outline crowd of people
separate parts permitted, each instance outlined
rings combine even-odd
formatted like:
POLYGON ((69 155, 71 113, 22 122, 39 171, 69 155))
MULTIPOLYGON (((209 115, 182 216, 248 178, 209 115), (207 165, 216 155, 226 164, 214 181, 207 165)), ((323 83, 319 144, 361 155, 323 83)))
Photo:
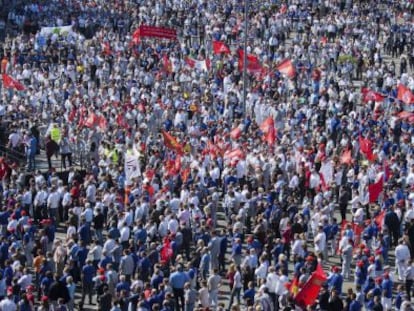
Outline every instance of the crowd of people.
POLYGON ((244 1, 166 0, 157 1, 123 0, 40 0, 16 1, 6 20, 7 35, 0 50, 3 79, 0 97, 1 134, 9 151, 26 155, 22 162, 6 156, 0 159, 1 196, 0 227, 0 311, 67 311, 97 308, 102 311, 285 310, 361 311, 411 310, 414 276, 414 114, 412 110, 414 83, 413 1, 311 0, 249 1, 246 13, 244 1), (177 39, 142 37, 135 31, 142 25, 175 29, 177 39), (39 158, 47 157, 48 168, 39 167, 39 158), (54 167, 53 157, 61 157, 61 167, 54 167), (316 275, 324 282, 311 282, 316 275))

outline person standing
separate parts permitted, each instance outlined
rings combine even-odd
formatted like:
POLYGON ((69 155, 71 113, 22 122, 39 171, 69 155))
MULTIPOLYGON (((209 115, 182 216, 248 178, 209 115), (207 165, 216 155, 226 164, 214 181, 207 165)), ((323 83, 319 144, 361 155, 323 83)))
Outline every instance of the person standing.
POLYGON ((96 273, 95 269, 93 265, 92 260, 87 260, 87 264, 83 266, 82 271, 82 295, 80 305, 83 306, 84 304, 85 298, 87 294, 89 298, 89 304, 92 304, 93 288, 93 283, 94 285, 93 279, 96 273))
POLYGON ((219 274, 218 267, 213 269, 213 274, 208 278, 207 283, 208 281, 209 297, 210 305, 213 309, 217 306, 218 302, 218 296, 219 290, 221 283, 221 277, 219 274))
POLYGON ((193 288, 191 286, 190 282, 186 282, 185 284, 184 291, 185 307, 184 311, 192 311, 194 310, 197 299, 198 294, 196 290, 193 288))
POLYGON ((28 170, 30 171, 34 171, 36 168, 35 158, 37 153, 38 146, 38 142, 36 138, 33 134, 30 134, 26 144, 26 152, 28 164, 28 170))
POLYGON ((414 269, 413 262, 411 259, 408 264, 408 266, 405 272, 405 285, 406 293, 408 300, 411 300, 412 292, 412 286, 414 282, 414 269))
POLYGON ((72 151, 71 146, 69 140, 67 136, 64 136, 61 140, 59 146, 60 146, 61 162, 62 167, 66 170, 66 160, 67 158, 68 162, 69 167, 72 166, 72 151))
POLYGON ((408 262, 411 258, 410 254, 410 250, 406 243, 403 239, 400 239, 398 245, 395 249, 395 263, 399 281, 401 281, 405 278, 408 262))
POLYGON ((184 310, 185 303, 184 294, 184 287, 185 283, 189 281, 189 279, 187 275, 183 270, 183 265, 179 264, 176 271, 171 274, 169 280, 170 286, 172 287, 175 301, 175 310, 177 311, 184 310), (181 305, 181 310, 180 308, 181 305))

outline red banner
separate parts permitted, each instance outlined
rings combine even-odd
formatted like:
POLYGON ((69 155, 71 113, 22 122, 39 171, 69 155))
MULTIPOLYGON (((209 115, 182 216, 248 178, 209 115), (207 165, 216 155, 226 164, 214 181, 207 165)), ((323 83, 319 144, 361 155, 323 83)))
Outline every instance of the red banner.
POLYGON ((138 39, 144 37, 151 37, 169 39, 176 40, 177 38, 177 33, 175 29, 168 28, 164 27, 148 26, 142 25, 134 32, 133 37, 134 39, 138 39))
POLYGON ((375 203, 378 199, 383 190, 383 176, 381 175, 379 179, 374 183, 369 185, 368 187, 369 197, 369 202, 371 203, 375 203))
POLYGON ((304 308, 305 308, 314 304, 316 299, 318 296, 321 288, 323 284, 327 279, 326 275, 319 263, 317 269, 313 272, 311 276, 298 293, 294 299, 296 304, 304 308))
POLYGON ((19 91, 23 91, 25 90, 25 86, 23 84, 6 74, 3 74, 2 76, 3 84, 5 88, 9 88, 14 89, 19 91))

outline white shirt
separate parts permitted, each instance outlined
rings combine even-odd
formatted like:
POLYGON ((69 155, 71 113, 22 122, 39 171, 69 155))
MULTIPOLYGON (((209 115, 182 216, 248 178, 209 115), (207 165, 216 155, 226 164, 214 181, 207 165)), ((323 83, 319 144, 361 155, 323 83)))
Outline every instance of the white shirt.
POLYGON ((401 244, 397 246, 395 250, 395 257, 397 261, 406 261, 410 259, 411 258, 410 253, 410 251, 407 245, 403 244, 401 244))
POLYGON ((317 234, 314 241, 315 247, 315 251, 317 252, 321 252, 325 249, 326 245, 326 234, 322 231, 317 234))
POLYGON ((88 222, 92 222, 93 218, 93 210, 89 207, 87 208, 86 208, 84 212, 81 214, 84 218, 85 216, 85 221, 88 222))
POLYGON ((177 231, 179 226, 178 221, 174 218, 172 219, 170 219, 168 223, 168 229, 171 233, 175 234, 177 231))
POLYGON ((104 244, 103 248, 103 252, 107 252, 105 253, 110 254, 114 248, 115 246, 116 245, 114 240, 112 239, 108 239, 104 244))
POLYGON ((58 192, 56 191, 50 194, 47 201, 47 206, 51 209, 57 209, 59 206, 60 200, 60 196, 58 192))
POLYGON ((284 275, 280 275, 282 276, 279 276, 279 281, 277 283, 275 293, 280 296, 281 295, 283 295, 287 290, 285 286, 285 283, 288 282, 288 277, 284 275))
POLYGON ((277 285, 277 284, 279 281, 279 277, 275 272, 271 272, 267 275, 266 280, 266 286, 268 289, 270 294, 271 293, 275 293, 277 285))
POLYGON ((11 300, 8 297, 0 302, 0 310, 3 311, 17 311, 17 307, 15 303, 11 300))
POLYGON ((125 242, 129 240, 130 234, 130 228, 127 226, 123 226, 120 231, 120 242, 125 242))

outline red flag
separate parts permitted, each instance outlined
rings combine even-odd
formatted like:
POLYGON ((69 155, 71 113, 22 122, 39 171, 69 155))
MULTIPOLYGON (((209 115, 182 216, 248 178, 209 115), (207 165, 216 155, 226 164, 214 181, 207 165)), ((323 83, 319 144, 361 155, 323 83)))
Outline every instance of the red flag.
POLYGON ((177 39, 177 33, 175 29, 163 27, 141 25, 138 29, 134 32, 133 37, 139 37, 137 38, 146 37, 153 37, 157 38, 170 39, 174 40, 177 39))
POLYGON ((369 202, 371 203, 375 203, 378 199, 379 195, 382 193, 383 189, 383 177, 381 173, 380 176, 379 180, 374 183, 373 183, 368 186, 369 196, 369 202))
POLYGON ((207 144, 207 150, 212 158, 213 159, 215 159, 217 156, 222 155, 220 148, 210 141, 208 141, 207 144))
POLYGON ((172 63, 168 56, 165 53, 163 57, 164 58, 162 58, 164 70, 168 73, 172 73, 173 71, 172 63))
POLYGON ((397 99, 398 99, 406 104, 410 104, 414 102, 414 96, 410 89, 403 85, 404 84, 399 84, 398 89, 397 99))
POLYGON ((103 42, 103 54, 106 55, 112 55, 112 52, 111 47, 109 42, 105 42, 104 44, 103 42))
POLYGON ((367 138, 365 138, 361 136, 359 136, 359 140, 360 148, 361 152, 366 156, 368 160, 372 162, 376 160, 376 155, 373 154, 372 149, 373 143, 367 138))
POLYGON ((74 107, 73 106, 70 112, 68 117, 68 121, 71 122, 75 119, 77 113, 77 109, 74 107))
POLYGON ((122 114, 118 114, 116 118, 116 122, 119 127, 127 129, 129 128, 129 125, 126 120, 122 114))
POLYGON ((107 122, 106 118, 102 115, 98 117, 98 127, 102 130, 106 130, 107 128, 107 122))
POLYGON ((238 149, 229 150, 224 153, 224 159, 228 159, 231 160, 235 158, 244 158, 244 154, 241 149, 237 148, 238 149))
POLYGON ((210 66, 211 64, 209 59, 208 58, 204 60, 198 60, 188 57, 184 59, 186 63, 190 68, 201 70, 199 71, 208 71, 210 70, 210 66))
POLYGON ((140 30, 139 28, 135 30, 132 36, 132 38, 131 43, 135 44, 139 44, 140 40, 140 30))
POLYGON ((282 4, 282 5, 279 10, 280 15, 281 14, 285 14, 287 12, 288 8, 286 4, 282 4))
POLYGON ((296 71, 294 66, 290 59, 286 59, 277 65, 277 70, 284 75, 285 75, 289 78, 294 78, 296 74, 296 71))
POLYGON ((181 171, 181 178, 183 183, 186 183, 187 182, 190 175, 191 171, 190 167, 189 167, 185 168, 185 169, 181 171))
POLYGON ((214 54, 230 54, 231 52, 229 48, 224 42, 218 41, 213 41, 213 48, 214 54))
POLYGON ((91 128, 98 125, 99 121, 98 117, 95 113, 91 113, 86 120, 84 124, 86 127, 91 128))
MULTIPOLYGON (((263 70, 262 66, 259 61, 258 57, 252 54, 247 54, 246 58, 247 60, 247 71, 254 73, 261 73, 263 70)), ((241 49, 238 50, 239 57, 238 66, 239 66, 239 70, 242 71, 244 66, 244 51, 241 49)))
POLYGON ((410 119, 413 115, 414 117, 414 114, 411 112, 405 111, 401 111, 403 112, 398 113, 398 118, 401 119, 410 119))
POLYGON ((2 74, 3 84, 5 88, 9 88, 14 89, 19 91, 23 91, 25 90, 25 86, 23 84, 6 74, 2 74))
POLYGON ((368 88, 362 88, 361 90, 362 96, 363 94, 362 98, 363 102, 373 101, 376 102, 382 102, 385 98, 385 96, 368 88))
POLYGON ((327 279, 326 275, 319 263, 317 269, 313 272, 311 276, 298 293, 295 298, 295 303, 304 308, 308 306, 313 305, 315 301, 319 294, 321 288, 323 284, 327 279))
POLYGON ((273 145, 276 139, 276 130, 274 126, 274 120, 272 117, 268 117, 265 121, 264 120, 260 126, 260 130, 264 133, 263 140, 267 142, 269 146, 273 145))
POLYGON ((173 250, 169 239, 167 238, 165 238, 162 248, 160 252, 160 259, 165 262, 169 262, 173 255, 173 250))
POLYGON ((264 137, 264 141, 266 141, 269 146, 272 146, 274 143, 276 139, 276 129, 272 126, 264 137))
POLYGON ((378 226, 380 230, 381 229, 384 221, 385 215, 385 210, 382 210, 380 214, 375 217, 375 222, 377 226, 378 226))
POLYGON ((235 127, 230 133, 230 137, 234 140, 236 140, 241 137, 242 132, 239 126, 235 127))
POLYGON ((342 153, 341 159, 341 163, 346 164, 351 164, 352 162, 352 154, 351 150, 347 150, 342 153))
POLYGON ((163 130, 162 132, 162 136, 163 136, 165 146, 170 149, 176 152, 178 153, 176 154, 182 155, 183 153, 183 149, 182 145, 178 143, 177 139, 167 132, 163 130))
POLYGON ((291 285, 290 286, 290 290, 289 290, 292 295, 295 296, 298 294, 299 288, 299 280, 297 276, 295 276, 292 281, 291 285))
POLYGON ((265 119, 260 126, 260 130, 264 133, 262 134, 267 134, 274 125, 274 119, 271 117, 269 117, 265 119))

